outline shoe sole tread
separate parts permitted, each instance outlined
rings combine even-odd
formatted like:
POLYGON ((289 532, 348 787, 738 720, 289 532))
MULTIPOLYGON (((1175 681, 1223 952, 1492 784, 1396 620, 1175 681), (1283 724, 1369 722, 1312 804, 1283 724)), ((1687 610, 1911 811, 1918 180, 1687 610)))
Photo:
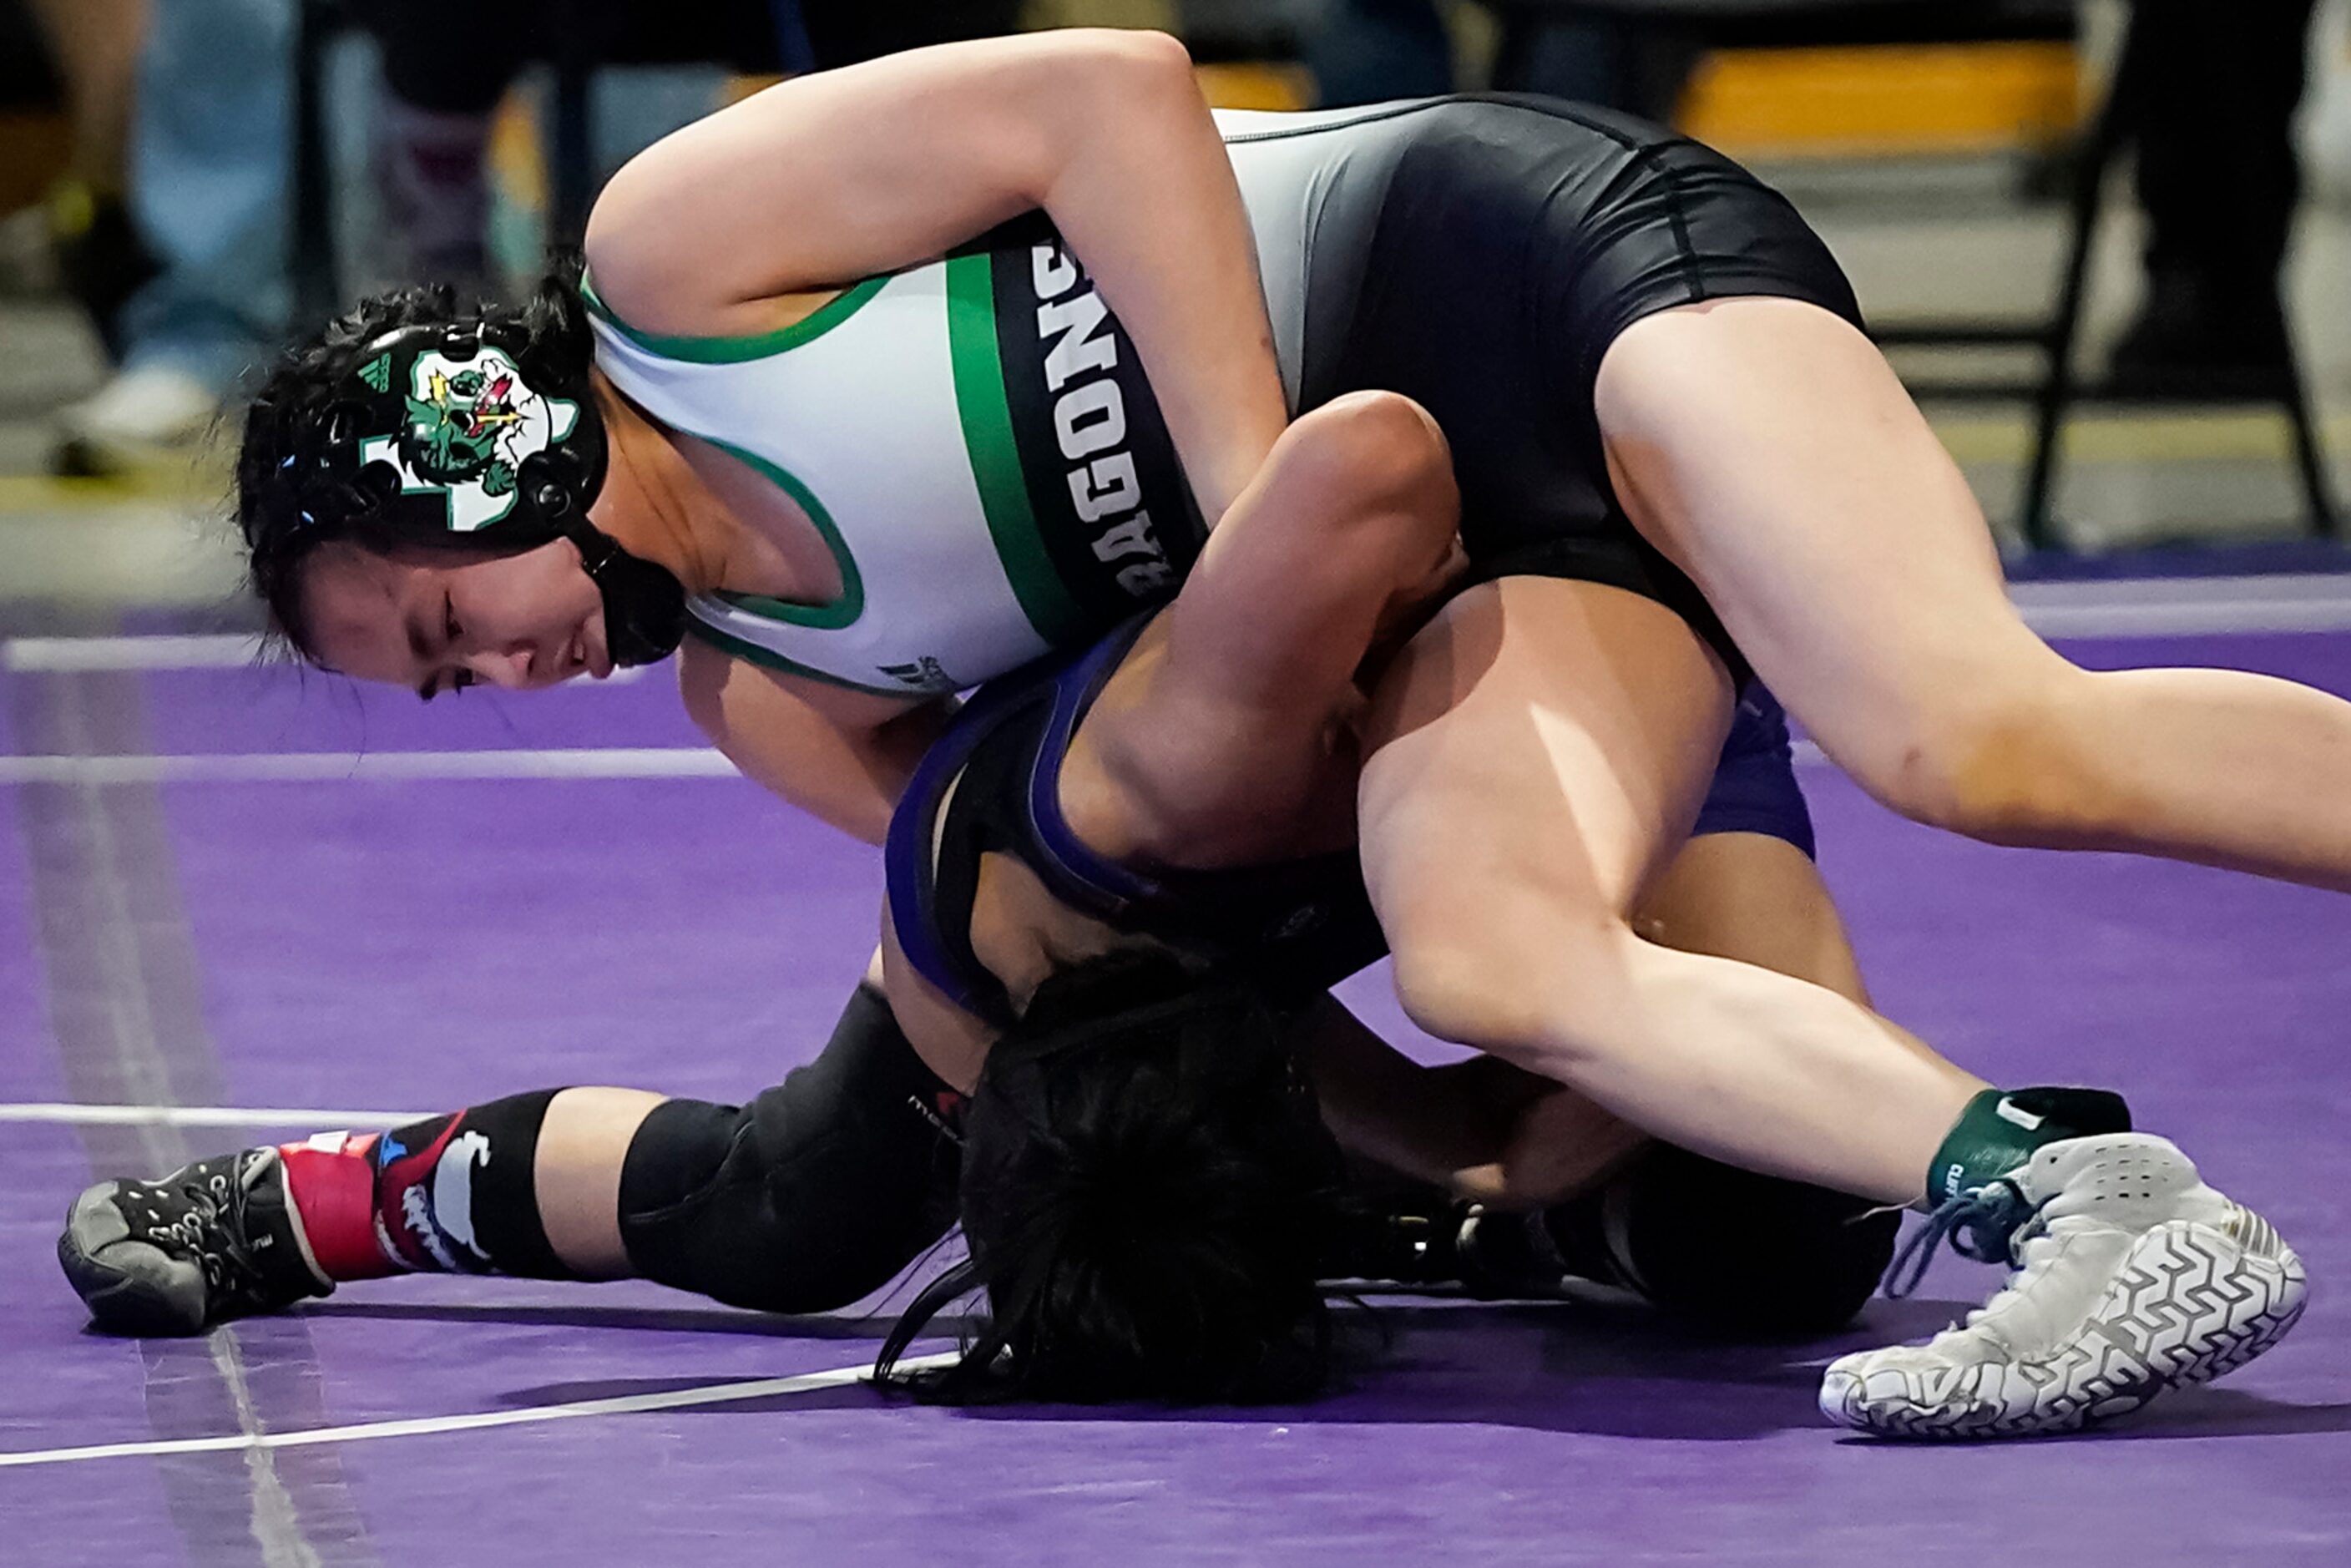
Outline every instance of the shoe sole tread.
POLYGON ((2307 1301, 2303 1263, 2262 1225, 2275 1255, 2261 1256, 2209 1225, 2179 1219, 2156 1228, 2134 1243, 2077 1335, 2046 1357, 1998 1364, 2034 1391, 2022 1409, 2008 1400, 1976 1399, 1961 1406, 1906 1396, 1866 1396, 1864 1376, 1833 1371, 1824 1378, 1821 1402, 1824 1416, 1838 1425, 1888 1437, 1950 1440, 2043 1435, 2078 1430, 2087 1424, 2135 1410, 2166 1391, 2209 1382, 2247 1364, 2278 1343, 2298 1320, 2307 1301))
POLYGON ((110 1201, 124 1184, 106 1183, 87 1190, 78 1200, 56 1247, 59 1262, 70 1284, 90 1312, 94 1326, 104 1332, 136 1336, 187 1336, 204 1332, 210 1324, 191 1320, 182 1302, 140 1270, 104 1261, 98 1254, 117 1246, 140 1246, 155 1252, 151 1243, 135 1242, 126 1235, 108 1237, 96 1247, 85 1247, 82 1234, 84 1211, 95 1197, 110 1201))

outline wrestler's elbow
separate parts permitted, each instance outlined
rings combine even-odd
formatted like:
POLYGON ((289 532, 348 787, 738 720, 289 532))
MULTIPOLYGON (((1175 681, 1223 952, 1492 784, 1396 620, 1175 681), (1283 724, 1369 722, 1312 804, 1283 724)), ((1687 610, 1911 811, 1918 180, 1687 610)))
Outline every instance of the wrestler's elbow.
POLYGON ((1321 496, 1322 504, 1299 512, 1298 521, 1325 536, 1328 558, 1359 566, 1393 561, 1393 571, 1412 575, 1424 571, 1448 546, 1458 525, 1459 505, 1447 444, 1433 418, 1414 401, 1388 392, 1361 392, 1334 400, 1305 414, 1287 432, 1279 459, 1299 472, 1304 492, 1321 496))
POLYGON ((1061 56, 1050 65, 1051 99, 1090 119, 1097 131, 1119 121, 1164 112, 1171 106, 1196 113, 1203 100, 1186 46, 1166 33, 1144 29, 1090 28, 1050 35, 1061 56))
POLYGON ((1448 444, 1432 416, 1412 399, 1389 392, 1368 390, 1343 394, 1300 417, 1290 433, 1297 461, 1315 466, 1323 484, 1356 501, 1360 510, 1410 509, 1447 512, 1458 509, 1448 444))
POLYGON ((1189 51, 1181 40, 1164 31, 1150 29, 1096 27, 1071 29, 1050 35, 1058 45, 1081 57, 1082 62, 1103 75, 1111 88, 1163 87, 1179 83, 1196 92, 1189 51))

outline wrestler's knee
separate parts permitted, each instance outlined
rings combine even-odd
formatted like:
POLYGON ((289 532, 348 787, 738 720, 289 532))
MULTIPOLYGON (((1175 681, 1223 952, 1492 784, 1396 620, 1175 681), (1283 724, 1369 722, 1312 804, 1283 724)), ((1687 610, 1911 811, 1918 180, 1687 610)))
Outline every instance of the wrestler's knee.
POLYGON ((1417 1027, 1440 1039, 1478 1048, 1562 1082, 1573 1082, 1576 1065, 1605 1049, 1624 943, 1636 939, 1612 915, 1547 906, 1541 898, 1515 898, 1508 888, 1480 887, 1478 906, 1426 911, 1425 918, 1390 926, 1395 983, 1402 1008, 1417 1027))
POLYGON ((2001 672, 1914 702, 1885 744, 1873 748, 1883 760, 1862 772, 1861 782, 1882 802, 1915 821, 1994 844, 2048 845, 2097 841, 2117 813, 2083 719, 2098 697, 2095 676, 2052 657, 2022 670, 2001 672))

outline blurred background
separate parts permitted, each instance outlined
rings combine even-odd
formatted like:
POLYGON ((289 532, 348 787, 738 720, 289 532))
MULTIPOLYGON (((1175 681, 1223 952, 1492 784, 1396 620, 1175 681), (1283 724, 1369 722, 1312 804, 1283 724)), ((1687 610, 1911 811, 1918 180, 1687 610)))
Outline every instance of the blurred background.
POLYGON ((2185 543, 2226 547, 2241 568, 2333 566, 2331 507, 2351 444, 2351 0, 711 0, 688 7, 622 0, 0 0, 0 600, 77 622, 128 609, 172 611, 174 625, 248 625, 220 512, 238 390, 280 340, 362 291, 415 277, 451 278, 493 295, 528 277, 548 241, 575 235, 598 183, 639 146, 775 78, 946 38, 1080 23, 1165 28, 1186 38, 1219 105, 1302 109, 1487 87, 1555 93, 1665 119, 1751 164, 1792 196, 1842 256, 1873 319, 2025 572, 2185 543))

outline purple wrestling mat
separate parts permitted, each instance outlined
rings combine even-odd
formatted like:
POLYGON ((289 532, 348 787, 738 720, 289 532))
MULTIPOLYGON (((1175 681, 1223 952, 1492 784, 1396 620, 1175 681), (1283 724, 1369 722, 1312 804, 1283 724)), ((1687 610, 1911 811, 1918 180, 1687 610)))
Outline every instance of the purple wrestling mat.
MULTIPOLYGON (((546 1083, 613 1082, 732 1100, 813 1053, 872 942, 877 865, 700 757, 664 677, 530 698, 435 704, 248 668, 47 669, 16 659, 0 711, 0 824, 9 864, 0 916, 0 1560, 12 1563, 1969 1563, 2022 1552, 2050 1563, 2351 1563, 2351 1239, 2340 1131, 2351 1122, 2351 900, 2187 867, 1980 848, 1898 822, 1824 767, 1807 768, 1827 863, 1883 1009, 1995 1080, 2109 1082, 2302 1250, 2315 1287, 2301 1328, 2263 1362, 2089 1437, 1981 1448, 1895 1448, 1839 1435, 1813 1408, 1818 1364, 1845 1347, 1928 1333, 1994 1288, 1994 1272, 1945 1256, 1914 1302, 1876 1303, 1852 1335, 1793 1348, 1698 1343, 1609 1306, 1383 1302, 1393 1346, 1335 1396, 1294 1411, 930 1410, 885 1400, 854 1383, 898 1297, 831 1319, 761 1320, 649 1287, 410 1279, 345 1287, 329 1301, 193 1341, 136 1343, 92 1337, 50 1254, 67 1200, 89 1180, 340 1123, 328 1113, 431 1111, 546 1083)), ((2269 669, 2351 692, 2351 635, 2277 633, 2072 644, 2090 663, 2187 660, 2269 669)))

